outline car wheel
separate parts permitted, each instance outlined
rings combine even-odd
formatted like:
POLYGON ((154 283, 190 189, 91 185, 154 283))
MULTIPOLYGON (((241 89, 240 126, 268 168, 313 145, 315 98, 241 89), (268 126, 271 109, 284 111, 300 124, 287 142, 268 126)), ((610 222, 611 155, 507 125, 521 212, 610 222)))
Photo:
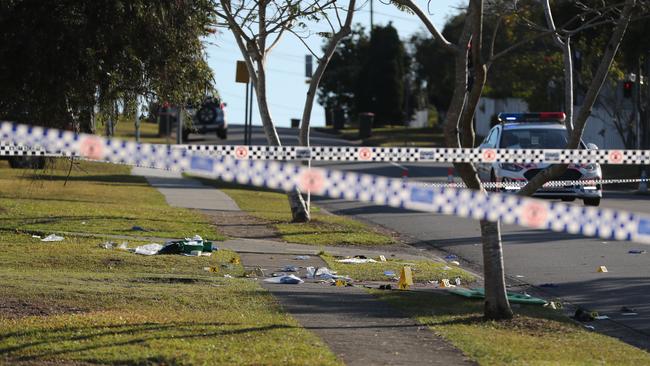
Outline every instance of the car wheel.
POLYGON ((583 201, 586 206, 599 206, 600 202, 600 197, 593 197, 591 198, 584 198, 583 201))
POLYGON ((575 201, 576 198, 574 197, 563 197, 560 199, 564 202, 571 202, 575 201))
POLYGON ((223 128, 217 130, 217 135, 219 138, 224 140, 227 139, 227 129, 223 128))

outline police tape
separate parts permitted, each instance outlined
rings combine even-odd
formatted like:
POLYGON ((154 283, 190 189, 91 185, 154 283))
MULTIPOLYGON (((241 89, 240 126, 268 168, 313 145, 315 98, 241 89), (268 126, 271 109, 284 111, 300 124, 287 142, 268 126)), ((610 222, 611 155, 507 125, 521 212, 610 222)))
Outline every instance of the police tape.
POLYGON ((512 149, 446 148, 390 147, 325 146, 302 147, 298 146, 243 146, 221 145, 183 145, 176 148, 195 152, 211 156, 231 156, 238 159, 267 160, 357 161, 362 162, 430 162, 457 163, 465 162, 476 163, 491 163, 495 162, 514 163, 555 163, 578 164, 650 164, 650 150, 596 150, 574 149, 512 149))
POLYGON ((650 215, 617 210, 568 204, 512 195, 443 187, 430 187, 398 178, 391 178, 323 168, 314 168, 272 161, 243 160, 234 158, 193 155, 186 150, 162 149, 154 145, 118 140, 109 140, 93 135, 76 135, 72 132, 4 123, 0 127, 0 139, 30 146, 40 146, 49 151, 70 151, 82 158, 107 162, 177 170, 200 176, 259 187, 288 191, 298 188, 302 191, 325 197, 357 201, 419 211, 437 213, 481 220, 498 221, 527 227, 609 239, 635 241, 650 244, 650 215))
MULTIPOLYGON (((188 151, 210 156, 221 157, 227 156, 242 160, 317 161, 385 162, 430 162, 453 163, 541 163, 638 165, 643 164, 650 164, 650 150, 596 150, 574 149, 512 149, 444 148, 388 147, 328 146, 313 146, 309 147, 293 146, 246 146, 224 145, 168 145, 172 149, 182 151, 188 151)), ((48 150, 51 155, 58 152, 48 150)), ((4 151, 0 150, 0 156, 4 151)))
MULTIPOLYGON (((595 187, 603 185, 618 184, 626 184, 635 183, 650 182, 650 178, 627 178, 623 179, 594 179, 572 180, 566 180, 550 181, 541 186, 544 188, 556 188, 579 187, 595 187)), ((482 182, 483 188, 490 189, 518 189, 523 187, 529 182, 525 181, 509 181, 505 182, 482 182)), ((465 184, 461 182, 429 182, 424 184, 437 187, 466 188, 465 184)))

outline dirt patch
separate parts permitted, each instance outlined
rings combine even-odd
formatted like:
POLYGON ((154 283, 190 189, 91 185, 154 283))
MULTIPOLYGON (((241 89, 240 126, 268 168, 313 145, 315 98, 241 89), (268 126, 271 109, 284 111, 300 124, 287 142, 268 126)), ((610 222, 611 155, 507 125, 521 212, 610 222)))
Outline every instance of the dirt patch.
POLYGON ((239 238, 258 239, 281 241, 281 237, 275 229, 272 222, 251 216, 244 212, 228 211, 202 210, 202 212, 208 216, 221 234, 231 237, 239 238))
POLYGON ((516 331, 520 333, 540 337, 550 334, 567 334, 576 330, 571 327, 561 323, 544 319, 519 316, 515 316, 514 318, 493 323, 495 327, 503 329, 508 329, 516 331))
POLYGON ((120 266, 124 264, 124 260, 119 258, 106 258, 102 260, 102 262, 103 264, 108 267, 115 267, 120 266))
POLYGON ((53 303, 49 301, 39 301, 31 300, 27 301, 10 298, 0 298, 0 317, 15 319, 30 316, 45 316, 66 314, 73 313, 81 313, 85 311, 85 309, 59 304, 53 303))

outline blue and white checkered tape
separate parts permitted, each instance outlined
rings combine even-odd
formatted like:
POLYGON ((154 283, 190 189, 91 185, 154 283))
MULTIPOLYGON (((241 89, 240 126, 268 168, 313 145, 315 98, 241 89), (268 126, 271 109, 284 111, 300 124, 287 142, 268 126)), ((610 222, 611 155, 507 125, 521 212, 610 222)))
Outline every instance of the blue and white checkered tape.
POLYGON ((177 148, 211 156, 231 156, 239 159, 266 160, 356 161, 363 162, 389 161, 394 162, 461 162, 484 163, 500 162, 521 163, 613 164, 650 164, 650 150, 597 150, 575 149, 489 149, 467 148, 421 148, 399 147, 366 147, 346 146, 342 147, 324 146, 299 147, 287 146, 242 146, 220 145, 184 145, 177 148))
POLYGON ((188 150, 177 150, 119 140, 109 140, 93 135, 76 135, 72 132, 3 123, 0 127, 0 139, 32 146, 38 145, 49 151, 71 151, 83 158, 108 162, 178 170, 201 176, 248 185, 289 191, 295 188, 317 195, 435 213, 514 224, 536 229, 543 229, 608 239, 637 241, 650 244, 650 215, 593 207, 586 207, 558 202, 551 202, 525 197, 452 188, 427 186, 420 183, 410 183, 400 179, 319 168, 312 168, 273 161, 238 159, 188 154, 188 150))

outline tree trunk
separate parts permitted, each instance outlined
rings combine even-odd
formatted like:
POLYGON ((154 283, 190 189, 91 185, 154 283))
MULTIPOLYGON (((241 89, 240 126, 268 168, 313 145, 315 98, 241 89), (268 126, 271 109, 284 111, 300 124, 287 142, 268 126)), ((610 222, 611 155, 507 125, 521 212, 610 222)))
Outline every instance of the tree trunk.
POLYGON ((480 224, 483 249, 483 256, 485 283, 485 299, 484 316, 488 319, 510 319, 513 315, 510 305, 507 299, 503 254, 499 222, 492 222, 481 219, 480 224))
MULTIPOLYGON (((256 90, 256 94, 259 108, 260 116, 262 120, 265 134, 269 145, 276 146, 281 146, 281 142, 272 120, 266 97, 266 83, 265 72, 263 62, 258 61, 258 74, 257 83, 252 84, 256 90)), ((311 218, 305 202, 298 188, 294 188, 291 192, 288 192, 287 196, 292 216, 292 222, 308 222, 311 218)))

